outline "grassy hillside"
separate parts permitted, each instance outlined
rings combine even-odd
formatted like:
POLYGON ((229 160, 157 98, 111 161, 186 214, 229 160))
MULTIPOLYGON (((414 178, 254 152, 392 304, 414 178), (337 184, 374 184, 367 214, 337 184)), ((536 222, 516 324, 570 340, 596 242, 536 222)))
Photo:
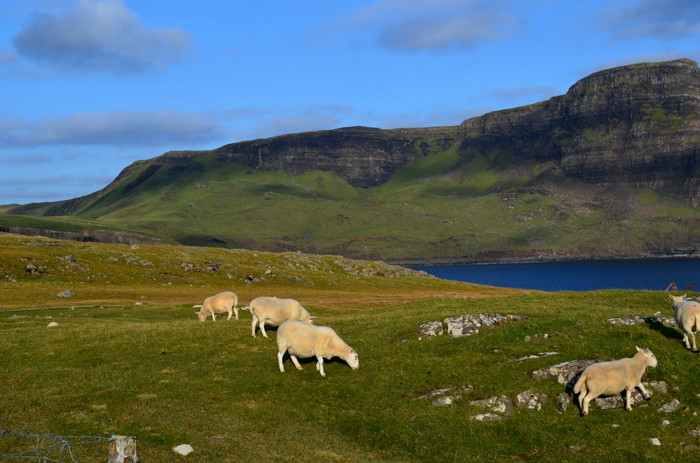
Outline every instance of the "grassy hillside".
MULTIPOLYGON (((178 461, 171 447, 188 442, 195 450, 186 460, 199 462, 270 461, 396 462, 539 460, 545 461, 618 460, 679 461, 698 457, 697 414, 700 408, 695 371, 700 367, 700 357, 684 349, 677 329, 653 324, 626 326, 608 324, 607 318, 672 312, 665 292, 615 291, 545 293, 502 289, 439 280, 372 261, 352 261, 341 257, 173 246, 131 246, 73 242, 0 234, 0 275, 3 279, 0 306, 0 384, 0 430, 0 455, 14 454, 38 444, 23 434, 68 436, 76 462, 105 460, 107 443, 77 444, 78 436, 136 435, 143 461, 178 461), (239 321, 197 322, 192 305, 221 290, 236 290, 244 304, 257 295, 296 297, 317 317, 317 323, 332 326, 360 355, 360 370, 352 371, 342 360, 328 362, 324 379, 309 361, 297 372, 286 358, 286 373, 278 372, 274 329, 268 330, 271 339, 250 336, 250 314, 243 310, 239 321), (654 392, 651 402, 634 405, 633 411, 593 409, 584 419, 573 405, 562 415, 553 402, 565 388, 554 380, 534 379, 531 372, 568 360, 632 357, 635 345, 652 348, 660 363, 645 379, 668 382, 668 392, 654 392), (417 328, 421 323, 469 313, 523 314, 529 319, 458 339, 447 336, 419 340, 417 328), (479 422, 470 417, 488 411, 470 402, 498 395, 513 397, 527 389, 550 397, 541 411, 519 409, 499 422, 479 422), (423 396, 441 388, 453 388, 462 396, 448 407, 436 407, 423 396), (682 408, 670 414, 656 410, 675 398, 682 408), (557 352, 549 357, 518 360, 541 352, 557 352), (69 288, 76 294, 67 300, 56 295, 69 288), (650 438, 659 438, 661 446, 652 446, 650 438)), ((67 454, 52 453, 56 461, 71 461, 67 454)))
MULTIPOLYGON (((114 182, 103 194, 70 204, 80 219, 61 215, 54 219, 80 227, 82 219, 106 228, 127 230, 181 244, 282 251, 301 251, 401 262, 454 261, 572 257, 627 257, 674 249, 692 249, 696 244, 700 210, 650 190, 615 187, 597 187, 566 179, 551 163, 524 165, 506 170, 489 169, 487 160, 477 155, 468 162, 449 148, 404 165, 386 184, 372 188, 355 188, 334 173, 314 171, 295 176, 279 171, 259 170, 218 160, 212 153, 195 157, 183 164, 168 162, 157 169, 145 162, 114 182)), ((21 216, 0 216, 0 225, 13 225, 21 216)))

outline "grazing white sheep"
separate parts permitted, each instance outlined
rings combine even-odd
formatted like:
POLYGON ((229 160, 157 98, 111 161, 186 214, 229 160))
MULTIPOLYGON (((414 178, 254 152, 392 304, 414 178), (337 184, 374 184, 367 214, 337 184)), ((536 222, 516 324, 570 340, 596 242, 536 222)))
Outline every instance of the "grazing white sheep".
POLYGON ((692 350, 697 352, 697 348, 694 333, 700 331, 700 303, 694 300, 686 299, 686 295, 680 296, 669 295, 674 312, 674 319, 679 328, 683 331, 684 335, 683 340, 687 348, 690 349, 689 337, 692 340, 692 350))
POLYGON ((337 334, 332 328, 325 326, 317 326, 295 320, 289 320, 280 325, 277 334, 278 356, 279 370, 284 373, 283 358, 284 354, 288 352, 292 361, 298 370, 302 369, 297 357, 307 358, 316 356, 317 361, 316 368, 324 378, 323 358, 330 359, 337 356, 343 360, 354 370, 359 369, 359 360, 357 352, 348 346, 337 334))
POLYGON ((258 297, 251 301, 249 305, 252 316, 252 336, 256 337, 256 325, 259 321, 259 326, 263 337, 268 338, 265 329, 265 324, 272 326, 278 326, 288 320, 300 320, 307 323, 313 323, 313 318, 305 308, 297 301, 293 299, 279 299, 276 297, 258 297))
POLYGON ((587 415, 589 402, 601 395, 611 395, 626 391, 626 409, 631 411, 631 392, 635 387, 639 388, 646 400, 651 399, 650 395, 641 382, 642 377, 648 367, 656 367, 658 362, 654 354, 648 349, 641 349, 636 346, 637 354, 632 358, 625 358, 617 360, 592 364, 585 369, 574 387, 573 392, 580 395, 578 399, 582 415, 587 415))
POLYGON ((230 320, 235 311, 235 318, 238 319, 238 297, 234 292, 226 291, 206 298, 203 303, 200 310, 197 314, 200 321, 205 321, 208 316, 211 315, 213 321, 215 321, 216 314, 228 313, 228 320, 230 320))

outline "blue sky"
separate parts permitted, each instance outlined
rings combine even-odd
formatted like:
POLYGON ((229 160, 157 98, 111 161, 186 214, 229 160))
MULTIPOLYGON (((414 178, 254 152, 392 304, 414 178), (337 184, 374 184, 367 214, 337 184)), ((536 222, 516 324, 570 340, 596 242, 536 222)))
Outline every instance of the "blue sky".
POLYGON ((230 143, 289 133, 359 125, 384 128, 454 125, 487 112, 538 102, 564 93, 578 80, 598 70, 630 63, 688 58, 700 61, 700 3, 696 0, 402 0, 168 0, 4 0, 0 10, 0 204, 53 201, 81 196, 102 189, 133 161, 155 157, 170 150, 211 149, 230 143))

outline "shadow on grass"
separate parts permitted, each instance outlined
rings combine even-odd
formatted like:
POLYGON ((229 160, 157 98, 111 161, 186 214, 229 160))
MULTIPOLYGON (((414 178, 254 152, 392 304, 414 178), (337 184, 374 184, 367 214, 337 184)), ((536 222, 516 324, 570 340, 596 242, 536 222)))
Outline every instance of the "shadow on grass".
POLYGON ((654 331, 656 331, 668 339, 682 340, 683 336, 681 332, 677 329, 672 327, 667 326, 662 323, 652 322, 648 322, 649 328, 654 331))

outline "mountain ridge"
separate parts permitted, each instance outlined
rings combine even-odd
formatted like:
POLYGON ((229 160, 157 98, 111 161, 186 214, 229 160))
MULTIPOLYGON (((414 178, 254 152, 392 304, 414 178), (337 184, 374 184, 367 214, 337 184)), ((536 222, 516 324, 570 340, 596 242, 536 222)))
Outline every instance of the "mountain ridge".
POLYGON ((92 194, 66 201, 5 208, 7 213, 37 216, 74 216, 145 229, 186 244, 256 247, 265 250, 299 250, 387 260, 478 260, 487 256, 559 256, 590 257, 651 255, 685 248, 691 255, 700 243, 696 229, 699 222, 700 186, 700 72, 696 61, 682 59, 658 63, 641 63, 600 71, 578 80, 565 94, 530 105, 487 113, 453 126, 398 129, 355 127, 291 134, 229 144, 209 151, 174 151, 127 166, 106 188, 92 194), (623 240, 614 247, 600 236, 609 233, 623 240), (232 217, 222 213, 217 203, 224 202, 232 217), (303 217, 290 221, 290 210, 303 217), (483 225, 473 219, 482 215, 483 225))

